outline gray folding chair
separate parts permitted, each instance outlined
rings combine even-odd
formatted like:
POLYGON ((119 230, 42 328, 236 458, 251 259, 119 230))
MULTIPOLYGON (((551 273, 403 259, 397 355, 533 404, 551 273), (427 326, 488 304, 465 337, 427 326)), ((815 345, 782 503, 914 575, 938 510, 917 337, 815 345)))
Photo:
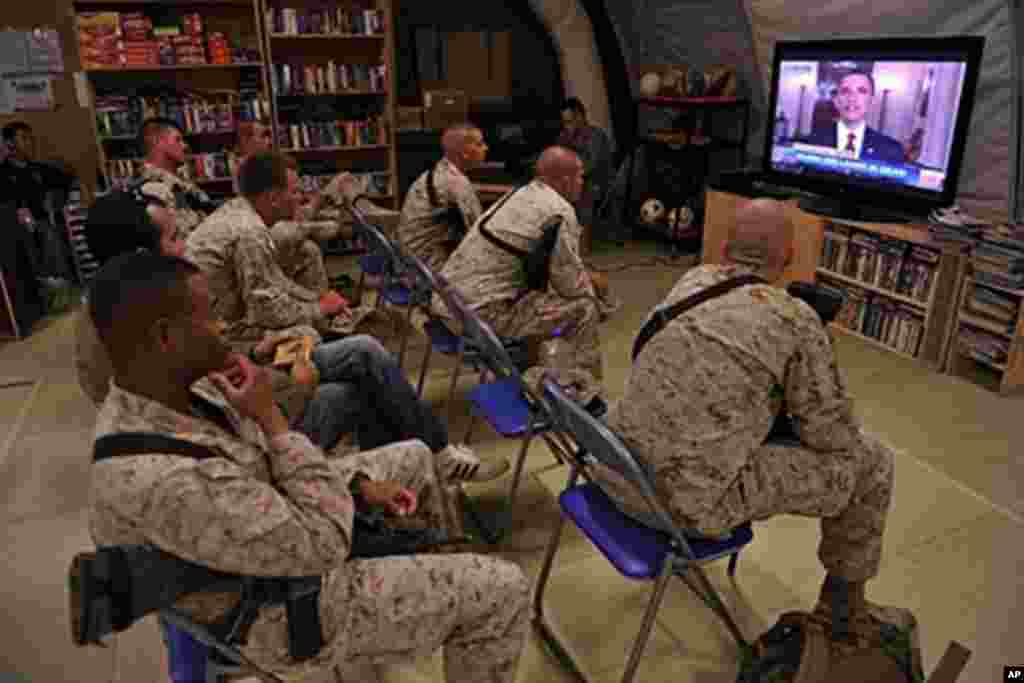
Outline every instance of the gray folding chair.
POLYGON ((569 655, 545 621, 543 609, 544 594, 560 539, 565 517, 569 518, 625 578, 654 581, 654 589, 643 618, 640 631, 629 654, 622 682, 629 683, 633 679, 669 580, 673 575, 678 576, 720 617, 742 648, 748 648, 746 640, 703 570, 702 565, 726 556, 731 557, 727 573, 733 577, 739 552, 754 537, 749 523, 736 528, 726 540, 704 538, 684 531, 672 519, 658 499, 649 467, 631 452, 606 424, 598 420, 564 394, 556 383, 545 380, 543 396, 554 428, 568 434, 577 445, 570 454, 571 464, 567 485, 558 498, 563 513, 551 537, 535 590, 533 623, 543 638, 576 675, 582 677, 569 655), (587 476, 586 467, 599 463, 618 473, 646 507, 642 520, 624 514, 596 482, 577 483, 580 475, 587 476))
POLYGON ((348 207, 355 220, 355 230, 367 246, 368 253, 360 258, 360 263, 364 273, 376 271, 384 277, 384 281, 378 293, 378 304, 382 301, 395 306, 405 307, 406 311, 405 328, 402 334, 398 359, 398 367, 402 368, 410 334, 413 309, 430 303, 431 293, 424 285, 417 286, 415 278, 410 277, 408 261, 403 255, 399 247, 386 237, 383 232, 369 222, 361 211, 353 205, 348 207))
POLYGON ((558 462, 564 462, 564 445, 559 442, 558 436, 550 431, 551 423, 543 404, 524 382, 516 363, 494 331, 469 308, 457 290, 438 276, 439 292, 449 311, 463 328, 463 336, 472 346, 482 367, 491 372, 495 377, 492 381, 482 382, 470 392, 471 420, 464 439, 468 444, 477 418, 481 417, 500 435, 507 438, 522 438, 522 443, 514 467, 512 480, 509 489, 504 518, 490 529, 483 520, 478 520, 486 538, 492 543, 500 540, 510 523, 515 499, 529 447, 536 435, 544 438, 558 462))

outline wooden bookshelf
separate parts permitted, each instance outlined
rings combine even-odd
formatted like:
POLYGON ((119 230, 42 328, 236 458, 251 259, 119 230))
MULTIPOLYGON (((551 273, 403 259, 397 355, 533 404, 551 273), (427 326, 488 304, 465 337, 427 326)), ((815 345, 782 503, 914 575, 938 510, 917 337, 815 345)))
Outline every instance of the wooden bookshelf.
MULTIPOLYGON (((111 13, 107 27, 115 26, 122 44, 118 49, 109 44, 105 59, 96 55, 97 48, 91 49, 93 60, 83 64, 87 77, 90 113, 98 152, 101 185, 109 190, 115 178, 114 167, 129 168, 142 152, 137 146, 138 124, 155 113, 177 120, 196 154, 219 155, 218 169, 230 165, 229 156, 234 149, 236 120, 255 117, 261 104, 257 102, 268 95, 259 0, 75 0, 76 36, 87 29, 79 18, 88 13, 111 13), (172 47, 181 64, 152 63, 158 43, 154 29, 177 26, 180 38, 188 35, 184 15, 198 14, 202 24, 201 34, 195 35, 191 44, 172 47), (183 102, 196 103, 205 100, 203 117, 216 117, 220 127, 203 130, 211 124, 194 125, 200 115, 199 108, 182 106, 183 102), (125 14, 141 14, 151 20, 149 27, 136 24, 130 28, 140 35, 128 36, 125 14), (99 108, 96 101, 107 102, 106 98, 132 98, 126 109, 99 108), (208 63, 185 63, 184 51, 201 52, 208 63), (106 66, 119 51, 123 60, 135 55, 137 63, 106 66), (227 42, 216 45, 210 36, 215 33, 223 34, 227 42), (111 116, 118 116, 117 128, 111 128, 111 116), (150 56, 138 60, 138 52, 150 56), (230 118, 232 126, 219 122, 230 118)), ((189 167, 198 184, 230 188, 230 178, 197 174, 189 167)), ((88 51, 80 46, 79 52, 84 59, 88 51)), ((167 57, 165 45, 161 61, 167 57)))
POLYGON ((391 0, 370 0, 369 4, 347 0, 308 1, 302 0, 258 0, 263 29, 267 79, 271 84, 271 107, 275 145, 279 150, 296 155, 304 175, 315 169, 321 174, 326 162, 335 172, 346 170, 356 173, 387 173, 390 191, 378 195, 376 199, 393 209, 397 204, 397 153, 394 137, 395 104, 394 11, 391 0), (362 144, 336 144, 351 141, 350 126, 362 144), (304 134, 309 138, 310 146, 294 144, 304 134), (364 121, 375 121, 366 133, 361 130, 364 121), (307 67, 312 71, 312 79, 306 76, 307 67), (382 66, 382 77, 374 72, 382 66), (332 121, 345 122, 334 127, 332 121))
POLYGON ((1024 320, 1021 303, 1024 299, 1024 289, 1013 289, 977 281, 968 266, 968 274, 957 301, 956 310, 956 321, 945 359, 945 368, 948 373, 975 381, 991 388, 1001 394, 1019 393, 1024 387, 1024 320), (976 288, 987 289, 1013 303, 1012 317, 1009 324, 1004 325, 994 320, 984 318, 973 312, 969 304, 976 288), (1007 348, 1006 361, 1000 361, 979 353, 960 343, 961 331, 989 336, 992 344, 1005 344, 1007 348))
MULTIPOLYGON (((780 284, 785 285, 794 281, 823 282, 847 292, 857 287, 882 305, 881 312, 872 313, 872 331, 886 335, 890 343, 865 333, 868 311, 857 317, 860 326, 854 330, 837 322, 831 328, 902 356, 915 359, 938 371, 943 371, 957 320, 957 310, 967 266, 967 251, 964 245, 940 242, 932 238, 925 225, 905 224, 878 224, 827 218, 806 213, 792 200, 783 203, 794 228, 793 258, 780 284), (877 277, 868 280, 856 274, 872 272, 867 266, 848 271, 842 266, 827 262, 826 230, 866 235, 868 242, 883 238, 900 247, 908 257, 913 248, 924 249, 937 255, 927 292, 923 298, 880 285, 877 277), (908 350, 905 346, 911 333, 895 315, 888 323, 882 315, 890 308, 903 307, 921 319, 916 346, 908 350)), ((707 196, 702 263, 720 263, 724 256, 724 248, 737 208, 750 199, 731 193, 709 189, 707 196)), ((904 262, 898 267, 902 274, 904 262)))

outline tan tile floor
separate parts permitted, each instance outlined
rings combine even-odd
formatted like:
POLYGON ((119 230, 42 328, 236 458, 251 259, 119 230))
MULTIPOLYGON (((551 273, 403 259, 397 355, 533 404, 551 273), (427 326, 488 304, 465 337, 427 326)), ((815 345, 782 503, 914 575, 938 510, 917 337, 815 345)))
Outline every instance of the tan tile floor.
MULTIPOLYGON (((1024 497, 1020 492, 1024 466, 1017 444, 1024 443, 1024 406, 1018 398, 1002 398, 960 379, 940 375, 849 338, 840 338, 837 352, 866 424, 898 449, 897 482, 881 574, 868 590, 876 601, 912 608, 921 622, 925 667, 930 671, 950 639, 957 639, 974 652, 961 681, 983 683, 1000 679, 1004 664, 1024 664, 1024 631, 1018 623, 1019 578, 1024 572, 1024 497)), ((70 319, 48 320, 27 341, 0 344, 0 378, 26 377, 38 380, 36 385, 0 389, 0 510, 7 560, 0 565, 0 674, 17 673, 32 683, 123 681, 164 682, 162 645, 150 620, 121 637, 113 650, 75 649, 68 639, 64 577, 71 555, 90 546, 87 524, 88 449, 94 410, 74 381, 70 319)), ((577 531, 565 534, 548 593, 546 611, 591 681, 606 683, 617 681, 648 596, 648 585, 620 579, 577 531)), ((812 520, 783 516, 756 526, 754 542, 741 556, 735 583, 725 576, 724 565, 711 567, 711 576, 748 636, 754 637, 785 610, 804 608, 813 602, 823 573, 815 557, 819 526, 812 520)), ((735 681, 735 648, 726 631, 682 583, 671 585, 636 680, 709 683, 735 681)), ((514 528, 498 550, 535 577, 547 537, 558 512, 553 495, 564 485, 565 472, 539 442, 532 448, 514 528)), ((679 276, 680 268, 646 267, 611 274, 613 286, 628 306, 605 329, 607 376, 613 397, 622 387, 631 339, 642 317, 679 276)), ((572 681, 531 635, 520 666, 519 681, 572 681)), ((437 657, 389 671, 389 683, 423 683, 442 680, 437 657)), ((448 364, 434 360, 427 395, 443 410, 448 364)), ((477 448, 514 455, 516 444, 501 441, 481 425, 474 434, 477 448)), ((639 247, 626 255, 601 256, 603 262, 643 261, 651 252, 639 247)), ((493 505, 506 482, 473 492, 493 505)), ((452 435, 460 438, 465 427, 465 405, 459 405, 452 435)), ((405 367, 419 371, 415 351, 405 367)), ((468 376, 459 385, 463 395, 473 381, 468 376)))

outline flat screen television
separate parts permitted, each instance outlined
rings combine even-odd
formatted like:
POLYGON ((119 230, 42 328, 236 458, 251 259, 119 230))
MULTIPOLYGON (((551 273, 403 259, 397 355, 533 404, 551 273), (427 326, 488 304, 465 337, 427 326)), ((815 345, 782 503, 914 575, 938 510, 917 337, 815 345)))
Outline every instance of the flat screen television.
POLYGON ((963 37, 858 39, 805 42, 779 42, 775 49, 770 103, 773 119, 765 141, 763 178, 769 183, 801 189, 814 195, 800 203, 809 212, 858 220, 889 222, 925 217, 933 209, 954 204, 985 38, 963 37))

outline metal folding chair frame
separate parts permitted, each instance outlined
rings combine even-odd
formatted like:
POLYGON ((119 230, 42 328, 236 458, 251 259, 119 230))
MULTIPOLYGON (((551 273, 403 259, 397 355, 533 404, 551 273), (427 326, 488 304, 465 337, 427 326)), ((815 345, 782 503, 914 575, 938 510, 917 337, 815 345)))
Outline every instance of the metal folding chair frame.
MULTIPOLYGON (((399 370, 404 367, 404 358, 408 345, 413 310, 424 303, 420 300, 425 296, 429 303, 429 292, 424 292, 416 286, 416 280, 410 285, 403 281, 403 277, 408 271, 408 260, 399 248, 376 227, 369 223, 362 212, 354 206, 348 206, 355 221, 355 229, 362 237, 367 246, 368 253, 381 255, 386 259, 384 281, 377 294, 377 305, 384 301, 393 305, 404 305, 406 309, 405 328, 402 335, 398 357, 399 370), (410 293, 407 304, 402 304, 388 300, 389 287, 403 287, 410 293)), ((361 273, 359 288, 361 293, 365 273, 361 273)))
MULTIPOLYGON (((524 382, 514 362, 498 337, 490 327, 468 308, 458 292, 440 276, 434 280, 439 287, 438 291, 449 311, 463 327, 463 338, 470 342, 479 356, 483 384, 483 373, 489 370, 495 374, 497 380, 511 380, 516 384, 528 409, 527 429, 522 438, 522 443, 516 458, 506 504, 505 519, 489 530, 481 519, 476 519, 491 543, 499 541, 510 526, 516 497, 529 448, 535 436, 540 435, 546 442, 558 463, 567 462, 567 450, 570 446, 561 440, 558 434, 550 430, 551 422, 543 402, 524 382)), ((463 441, 469 443, 477 418, 473 412, 463 441)))
MULTIPOLYGON (((607 426, 589 414, 564 394, 555 382, 544 381, 544 397, 556 428, 570 434, 577 445, 569 453, 571 465, 566 490, 575 486, 581 475, 587 478, 585 466, 599 462, 613 469, 625 478, 643 498, 657 527, 669 533, 672 539, 672 549, 666 557, 644 614, 640 630, 629 654, 622 681, 628 683, 633 680, 670 578, 674 575, 679 576, 725 624, 741 648, 750 648, 744 636, 703 570, 703 565, 726 556, 730 557, 727 574, 734 578, 739 548, 700 559, 696 558, 683 532, 667 512, 657 497, 649 471, 607 426)), ((544 641, 578 678, 585 679, 545 619, 543 607, 544 592, 552 569, 565 521, 565 515, 561 515, 549 542, 538 578, 533 601, 533 624, 544 641)))

